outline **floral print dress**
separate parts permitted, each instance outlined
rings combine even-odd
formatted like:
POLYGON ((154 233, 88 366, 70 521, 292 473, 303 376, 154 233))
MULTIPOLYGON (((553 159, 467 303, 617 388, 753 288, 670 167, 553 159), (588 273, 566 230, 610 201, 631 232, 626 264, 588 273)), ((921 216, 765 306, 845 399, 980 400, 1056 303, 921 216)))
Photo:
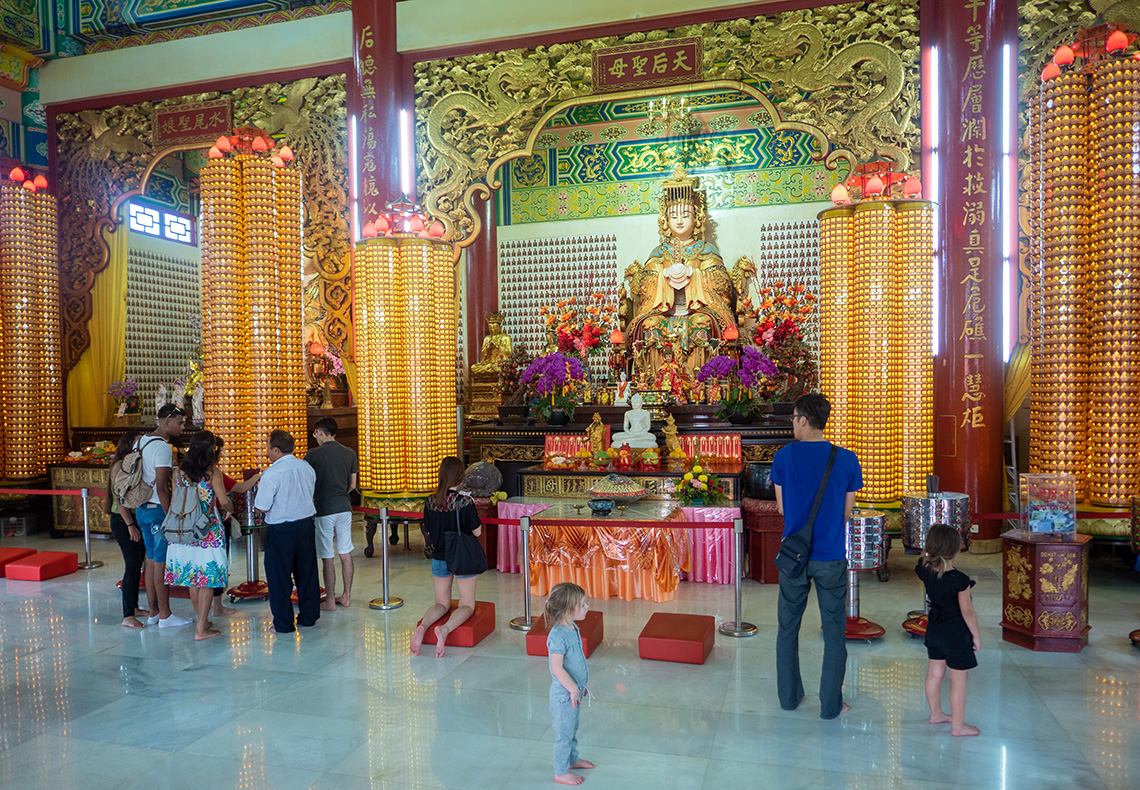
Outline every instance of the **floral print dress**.
POLYGON ((216 499, 211 482, 207 480, 194 484, 197 490, 199 505, 209 520, 209 533, 202 541, 189 544, 169 544, 164 582, 170 586, 212 588, 225 587, 227 582, 228 559, 225 548, 225 525, 220 519, 216 504, 216 499))

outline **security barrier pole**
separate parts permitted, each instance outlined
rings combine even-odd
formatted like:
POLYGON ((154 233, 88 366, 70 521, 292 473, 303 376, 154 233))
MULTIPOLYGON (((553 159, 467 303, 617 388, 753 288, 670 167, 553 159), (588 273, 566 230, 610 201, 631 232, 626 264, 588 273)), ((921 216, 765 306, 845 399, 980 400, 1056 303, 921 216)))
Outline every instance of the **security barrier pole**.
POLYGON ((523 616, 512 619, 509 624, 511 629, 523 632, 529 632, 533 627, 531 611, 530 588, 530 556, 529 541, 530 519, 527 515, 520 518, 522 564, 521 573, 523 584, 523 590, 524 612, 523 616))
POLYGON ((377 598, 370 601, 369 605, 371 609, 387 611, 402 607, 404 602, 401 598, 389 596, 389 542, 387 538, 389 526, 388 507, 380 507, 379 513, 382 529, 381 531, 384 537, 380 542, 382 553, 382 598, 377 598))
POLYGON ((89 488, 81 488, 82 507, 84 530, 85 562, 79 566, 80 569, 89 570, 102 567, 104 563, 100 561, 92 561, 90 550, 90 528, 88 508, 89 498, 89 488))
POLYGON ((755 625, 742 620, 742 588, 743 566, 743 522, 741 518, 736 518, 733 523, 734 541, 735 611, 735 620, 731 622, 725 622, 720 626, 719 631, 722 635, 741 638, 754 636, 758 630, 755 625))

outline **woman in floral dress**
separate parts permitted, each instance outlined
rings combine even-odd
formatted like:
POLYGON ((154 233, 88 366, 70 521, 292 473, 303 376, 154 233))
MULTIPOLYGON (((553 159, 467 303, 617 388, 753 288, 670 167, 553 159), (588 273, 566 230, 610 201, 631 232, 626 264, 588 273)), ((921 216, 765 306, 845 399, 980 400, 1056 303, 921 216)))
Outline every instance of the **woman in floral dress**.
POLYGON ((225 524, 233 510, 233 505, 226 493, 221 470, 215 464, 215 437, 210 431, 199 431, 191 438, 188 449, 174 481, 175 485, 192 485, 196 487, 199 504, 209 521, 209 532, 203 540, 188 544, 170 544, 168 551, 165 578, 166 585, 187 587, 196 613, 196 640, 208 639, 220 635, 209 619, 209 612, 213 598, 213 588, 226 586, 228 562, 225 546, 225 524))

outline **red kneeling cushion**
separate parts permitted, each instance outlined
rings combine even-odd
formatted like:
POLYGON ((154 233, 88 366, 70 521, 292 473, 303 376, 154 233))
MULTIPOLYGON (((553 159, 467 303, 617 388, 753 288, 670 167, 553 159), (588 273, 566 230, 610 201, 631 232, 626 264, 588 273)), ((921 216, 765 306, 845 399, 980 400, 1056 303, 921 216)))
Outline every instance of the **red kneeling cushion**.
POLYGON ((639 636, 639 654, 642 659, 647 659, 699 664, 703 664, 713 647, 715 634, 715 621, 713 616, 670 613, 654 613, 639 636))
MULTIPOLYGON (((470 617, 447 635, 446 644, 454 646, 473 647, 489 635, 495 630, 495 607, 492 602, 476 601, 473 613, 470 617)), ((445 623, 451 612, 458 608, 458 599, 452 599, 451 606, 448 613, 435 623, 425 633, 424 644, 436 644, 435 626, 445 623)), ((417 622, 417 627, 423 621, 417 622)))
MULTIPOLYGON (((603 616, 601 611, 588 611, 586 617, 577 623, 582 639, 584 655, 588 658, 601 643, 604 637, 603 616)), ((548 656, 546 641, 550 630, 546 628, 544 617, 540 616, 532 619, 532 628, 526 635, 526 651, 528 655, 541 656, 548 656)))
POLYGON ((40 581, 75 572, 78 568, 77 553, 48 551, 37 553, 19 560, 11 561, 5 568, 6 576, 11 579, 40 581))
POLYGON ((5 548, 0 548, 0 577, 5 577, 5 567, 12 562, 32 555, 36 553, 35 549, 7 547, 5 548))

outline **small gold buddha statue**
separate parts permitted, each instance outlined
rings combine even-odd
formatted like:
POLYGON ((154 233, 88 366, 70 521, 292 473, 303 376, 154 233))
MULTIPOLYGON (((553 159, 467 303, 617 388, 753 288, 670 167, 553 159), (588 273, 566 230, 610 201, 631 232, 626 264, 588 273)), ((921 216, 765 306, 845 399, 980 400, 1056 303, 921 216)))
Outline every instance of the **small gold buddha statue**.
POLYGON ((473 374, 483 374, 479 377, 497 377, 504 362, 513 350, 511 338, 502 330, 504 318, 500 311, 487 314, 488 333, 483 340, 480 357, 482 361, 472 365, 471 370, 473 374))

